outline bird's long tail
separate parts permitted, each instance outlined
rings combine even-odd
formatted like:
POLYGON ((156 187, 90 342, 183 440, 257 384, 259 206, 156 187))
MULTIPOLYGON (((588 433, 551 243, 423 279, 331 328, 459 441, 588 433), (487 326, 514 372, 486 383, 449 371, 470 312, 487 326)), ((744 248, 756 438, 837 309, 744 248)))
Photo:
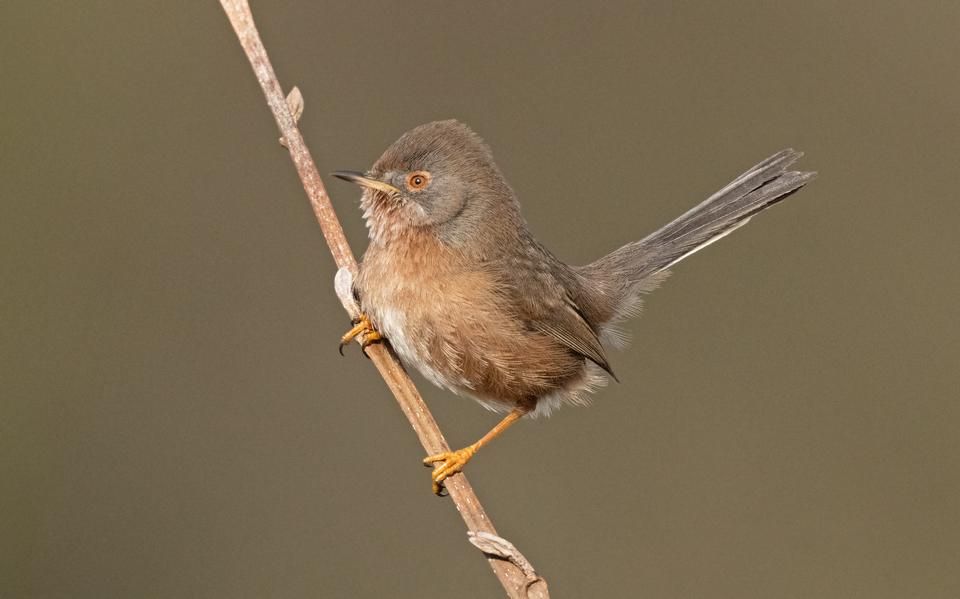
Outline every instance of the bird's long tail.
POLYGON ((787 148, 759 163, 703 202, 660 229, 638 241, 627 244, 593 263, 580 268, 580 273, 591 281, 616 281, 616 288, 601 290, 609 300, 609 314, 599 315, 603 321, 611 321, 638 311, 642 294, 655 287, 666 274, 667 269, 681 260, 746 224, 753 215, 779 202, 800 189, 814 177, 817 173, 786 170, 803 154, 787 148))

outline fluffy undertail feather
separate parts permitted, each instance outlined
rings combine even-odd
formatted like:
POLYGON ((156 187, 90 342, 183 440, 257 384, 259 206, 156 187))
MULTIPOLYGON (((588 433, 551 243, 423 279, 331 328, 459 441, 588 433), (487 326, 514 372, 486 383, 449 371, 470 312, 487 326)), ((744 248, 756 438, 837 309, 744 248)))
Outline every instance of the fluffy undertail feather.
POLYGON ((802 153, 789 149, 781 151, 753 167, 722 189, 675 220, 639 241, 630 243, 579 270, 583 276, 596 281, 601 279, 618 281, 618 288, 600 290, 609 303, 609 310, 604 319, 605 324, 635 313, 639 308, 641 296, 654 288, 667 274, 666 269, 700 249, 727 235, 743 225, 755 214, 779 202, 800 189, 817 175, 813 172, 787 171, 788 167, 801 157, 802 153))

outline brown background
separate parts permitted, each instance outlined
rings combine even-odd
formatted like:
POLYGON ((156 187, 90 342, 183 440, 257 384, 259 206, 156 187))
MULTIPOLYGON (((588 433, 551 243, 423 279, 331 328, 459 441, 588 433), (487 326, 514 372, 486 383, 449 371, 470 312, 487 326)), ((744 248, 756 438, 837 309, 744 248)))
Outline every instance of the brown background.
MULTIPOLYGON (((301 125, 322 171, 365 168, 404 130, 428 120, 458 116, 486 137, 520 196, 529 222, 545 244, 570 262, 586 262, 663 224, 778 148, 793 145, 808 152, 802 166, 821 171, 816 184, 681 266, 633 325, 635 345, 613 358, 623 383, 604 389, 590 409, 565 409, 549 420, 523 423, 479 457, 468 471, 498 526, 548 578, 556 597, 960 597, 960 464, 958 386, 957 160, 960 153, 960 3, 795 2, 791 4, 647 1, 614 7, 445 3, 256 3, 260 27, 284 86, 300 85, 308 105, 301 125)), ((332 291, 333 265, 249 67, 217 3, 5 3, 0 11, 2 322, 0 345, 0 596, 17 597, 496 597, 499 589, 448 501, 431 497, 418 443, 372 367, 355 349, 339 359, 335 340, 348 324, 332 291)), ((452 444, 470 442, 495 420, 470 401, 420 385, 452 444)), ((366 240, 354 186, 330 180, 331 193, 357 252, 366 240)))

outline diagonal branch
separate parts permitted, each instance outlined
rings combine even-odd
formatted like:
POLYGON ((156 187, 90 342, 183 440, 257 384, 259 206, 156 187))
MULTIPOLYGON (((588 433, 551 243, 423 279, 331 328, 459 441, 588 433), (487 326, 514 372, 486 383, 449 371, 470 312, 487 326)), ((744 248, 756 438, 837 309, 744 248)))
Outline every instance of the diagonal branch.
MULTIPOLYGON (((255 26, 246 0, 220 0, 222 5, 249 60, 280 130, 284 144, 288 149, 335 262, 340 269, 356 275, 357 264, 311 156, 299 131, 255 26)), ((450 449, 431 414, 412 382, 391 351, 385 345, 373 345, 367 348, 368 355, 384 379, 428 454, 439 453, 450 449)), ((549 598, 546 582, 541 578, 532 579, 528 561, 517 558, 518 552, 509 559, 496 552, 485 552, 488 562, 509 596, 513 598, 533 597, 543 599, 549 598), (518 563, 525 564, 525 568, 519 568, 518 563)), ((497 532, 463 473, 445 480, 446 488, 470 532, 495 537, 497 532)))

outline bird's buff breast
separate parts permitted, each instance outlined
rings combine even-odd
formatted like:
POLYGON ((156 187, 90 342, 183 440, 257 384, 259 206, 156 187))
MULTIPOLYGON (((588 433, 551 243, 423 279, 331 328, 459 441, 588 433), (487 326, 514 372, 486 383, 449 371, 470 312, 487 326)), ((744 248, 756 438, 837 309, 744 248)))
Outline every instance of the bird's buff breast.
POLYGON ((464 260, 437 242, 407 240, 387 247, 372 245, 365 255, 357 282, 362 307, 405 364, 415 368, 434 384, 478 400, 486 407, 499 411, 509 410, 525 402, 532 402, 556 389, 561 382, 553 371, 557 365, 567 363, 568 356, 553 355, 512 313, 492 272, 464 260))
POLYGON ((475 386, 468 381, 463 372, 462 349, 455 347, 462 324, 456 321, 470 311, 465 309, 470 297, 477 298, 490 283, 477 273, 472 273, 457 265, 453 256, 437 244, 424 240, 395 241, 390 247, 371 246, 365 255, 357 282, 362 307, 405 364, 416 368, 433 383, 459 393, 472 390, 475 386))

